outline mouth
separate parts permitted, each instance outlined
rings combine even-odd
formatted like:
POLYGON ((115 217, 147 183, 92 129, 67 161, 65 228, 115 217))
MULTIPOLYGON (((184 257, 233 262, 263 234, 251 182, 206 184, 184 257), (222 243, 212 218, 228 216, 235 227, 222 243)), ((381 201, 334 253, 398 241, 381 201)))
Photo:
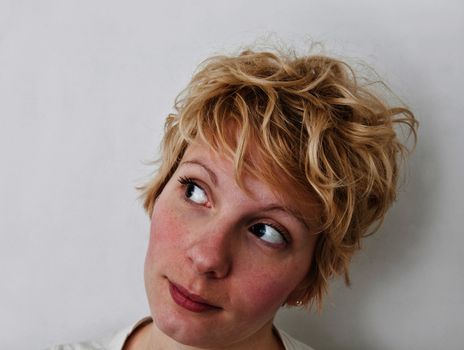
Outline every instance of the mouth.
POLYGON ((191 293, 183 287, 172 282, 168 280, 169 284, 169 290, 172 298, 175 303, 184 308, 190 311, 198 313, 217 311, 222 310, 222 308, 218 306, 211 304, 206 300, 199 296, 191 293))

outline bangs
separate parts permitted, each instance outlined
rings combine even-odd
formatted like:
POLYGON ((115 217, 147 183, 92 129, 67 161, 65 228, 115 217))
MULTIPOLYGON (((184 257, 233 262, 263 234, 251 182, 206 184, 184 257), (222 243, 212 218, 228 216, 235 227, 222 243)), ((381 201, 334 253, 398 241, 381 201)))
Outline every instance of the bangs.
POLYGON ((206 99, 194 106, 190 105, 182 111, 179 117, 179 131, 187 144, 200 140, 207 144, 218 153, 221 153, 233 160, 236 180, 241 187, 246 190, 243 185, 243 174, 246 172, 270 185, 274 189, 279 189, 283 182, 303 186, 305 181, 300 176, 302 168, 295 145, 302 141, 301 137, 294 137, 304 132, 301 122, 296 125, 282 118, 275 103, 261 92, 256 92, 256 89, 242 88, 232 94, 206 99), (283 121, 287 125, 281 125, 283 121))

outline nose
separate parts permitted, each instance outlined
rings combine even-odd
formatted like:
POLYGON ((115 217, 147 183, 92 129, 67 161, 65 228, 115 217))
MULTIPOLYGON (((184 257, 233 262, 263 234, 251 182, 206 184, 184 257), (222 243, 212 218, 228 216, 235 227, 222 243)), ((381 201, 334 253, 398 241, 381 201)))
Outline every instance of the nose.
POLYGON ((225 231, 219 232, 217 230, 214 232, 207 232, 197 235, 198 239, 191 243, 191 244, 187 251, 187 258, 191 265, 195 273, 210 278, 218 279, 227 277, 232 269, 233 239, 230 235, 230 233, 225 231))

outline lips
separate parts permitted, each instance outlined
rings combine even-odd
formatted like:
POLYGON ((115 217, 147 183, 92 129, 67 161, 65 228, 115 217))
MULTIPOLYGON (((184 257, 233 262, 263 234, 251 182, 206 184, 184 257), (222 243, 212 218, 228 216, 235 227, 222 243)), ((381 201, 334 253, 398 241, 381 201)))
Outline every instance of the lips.
POLYGON ((191 293, 180 285, 173 283, 169 280, 169 289, 171 296, 175 303, 184 308, 190 311, 199 313, 204 312, 221 310, 222 308, 215 305, 210 304, 207 300, 197 295, 191 293))

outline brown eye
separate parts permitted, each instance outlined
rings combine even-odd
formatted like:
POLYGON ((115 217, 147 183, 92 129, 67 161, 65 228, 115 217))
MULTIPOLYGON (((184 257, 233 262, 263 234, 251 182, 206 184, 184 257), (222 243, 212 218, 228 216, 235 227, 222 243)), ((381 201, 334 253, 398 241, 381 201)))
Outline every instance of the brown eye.
POLYGON ((203 189, 191 179, 183 177, 179 179, 179 182, 185 186, 185 197, 189 199, 191 201, 198 204, 206 204, 208 201, 207 195, 203 189))
POLYGON ((257 223, 259 224, 252 225, 249 229, 250 232, 259 238, 268 243, 275 245, 281 245, 287 243, 287 242, 283 234, 279 230, 275 228, 270 225, 262 223, 257 223))

